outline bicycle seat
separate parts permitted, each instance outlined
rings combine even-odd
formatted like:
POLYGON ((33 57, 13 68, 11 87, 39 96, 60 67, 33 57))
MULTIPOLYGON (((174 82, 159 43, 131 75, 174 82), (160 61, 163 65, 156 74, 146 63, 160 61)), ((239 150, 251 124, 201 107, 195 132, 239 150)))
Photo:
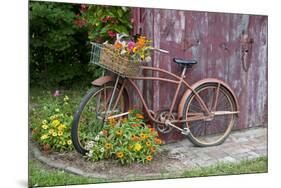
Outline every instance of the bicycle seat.
POLYGON ((173 58, 173 60, 174 62, 183 66, 189 66, 197 64, 197 61, 195 60, 186 60, 177 58, 173 58))

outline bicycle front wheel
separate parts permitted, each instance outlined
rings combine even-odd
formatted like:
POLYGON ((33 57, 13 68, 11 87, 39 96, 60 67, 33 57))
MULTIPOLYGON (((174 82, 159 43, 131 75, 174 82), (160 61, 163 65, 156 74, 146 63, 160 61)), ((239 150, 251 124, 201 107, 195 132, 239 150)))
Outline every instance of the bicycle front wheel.
MULTIPOLYGON (((75 148, 78 152, 84 155, 88 152, 89 148, 87 148, 87 145, 94 140, 100 131, 102 131, 104 123, 104 120, 109 103, 111 97, 113 92, 114 86, 113 84, 108 84, 101 87, 95 87, 90 90, 84 97, 81 102, 74 116, 74 120, 73 120, 71 133, 72 137, 72 141, 75 148)), ((127 93, 125 89, 123 89, 118 101, 116 102, 120 89, 119 85, 116 89, 115 96, 112 101, 111 110, 109 111, 109 115, 121 113, 127 111, 129 103, 127 93), (115 103, 118 105, 114 105, 115 103)))
MULTIPOLYGON (((230 91, 225 87, 221 84, 215 83, 204 83, 195 88, 195 91, 199 96, 205 104, 208 110, 214 115, 210 117, 205 119, 190 121, 187 122, 187 126, 191 132, 188 136, 192 143, 193 143, 197 146, 212 146, 222 144, 229 135, 234 125, 236 115, 235 113, 237 104, 235 102, 234 97, 230 91)), ((202 106, 197 96, 192 92, 186 101, 184 109, 184 113, 186 120, 197 115, 206 115, 206 113, 202 106)))

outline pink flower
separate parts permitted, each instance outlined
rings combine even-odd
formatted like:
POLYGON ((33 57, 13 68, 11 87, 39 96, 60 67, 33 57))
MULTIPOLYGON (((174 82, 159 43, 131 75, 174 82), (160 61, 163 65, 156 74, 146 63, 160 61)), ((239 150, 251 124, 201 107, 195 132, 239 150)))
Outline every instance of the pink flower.
POLYGON ((60 94, 59 90, 56 90, 53 94, 54 97, 56 97, 60 95, 60 94))
POLYGON ((129 41, 128 44, 128 51, 131 52, 135 46, 135 42, 131 41, 129 41))

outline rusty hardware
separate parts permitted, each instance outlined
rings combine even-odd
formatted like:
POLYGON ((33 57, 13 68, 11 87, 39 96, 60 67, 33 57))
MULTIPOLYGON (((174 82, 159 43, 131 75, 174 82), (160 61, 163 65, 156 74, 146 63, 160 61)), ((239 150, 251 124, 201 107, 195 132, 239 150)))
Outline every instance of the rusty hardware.
POLYGON ((245 72, 248 72, 251 62, 252 49, 252 45, 254 42, 255 41, 246 34, 244 35, 243 35, 240 41, 241 45, 242 55, 241 57, 242 67, 245 72))

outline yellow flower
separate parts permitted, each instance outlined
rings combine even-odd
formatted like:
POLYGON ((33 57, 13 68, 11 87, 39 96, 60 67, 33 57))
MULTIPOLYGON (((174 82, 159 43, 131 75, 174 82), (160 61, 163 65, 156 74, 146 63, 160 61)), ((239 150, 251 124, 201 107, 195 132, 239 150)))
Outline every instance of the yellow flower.
POLYGON ((48 138, 48 136, 49 135, 45 134, 41 136, 41 140, 44 140, 48 138))
POLYGON ((112 148, 112 144, 110 143, 106 143, 105 146, 106 149, 111 149, 112 148))
POLYGON ((146 142, 146 146, 149 146, 147 147, 151 146, 151 142, 146 142))
POLYGON ((67 142, 68 145, 71 145, 72 143, 71 139, 70 141, 69 139, 67 142))
POLYGON ((42 123, 43 124, 47 124, 47 120, 43 120, 42 123))
POLYGON ((66 95, 64 98, 64 102, 67 102, 69 99, 70 98, 66 95))
POLYGON ((54 133, 54 129, 50 129, 49 132, 49 134, 53 134, 54 133))
POLYGON ((52 134, 53 137, 56 137, 57 135, 56 131, 55 133, 54 131, 52 134))
POLYGON ((63 141, 59 141, 59 144, 62 145, 63 145, 63 141))
POLYGON ((58 107, 56 110, 55 108, 55 112, 59 112, 60 111, 58 107))
POLYGON ((63 131, 58 131, 58 136, 62 136, 63 135, 63 131))
POLYGON ((119 152, 117 152, 116 155, 118 158, 122 158, 124 155, 125 154, 121 151, 119 152))
POLYGON ((47 129, 48 127, 49 126, 45 124, 43 125, 42 126, 43 129, 47 129))
POLYGON ((62 130, 67 127, 65 126, 67 125, 62 124, 61 123, 58 127, 58 130, 62 130))
POLYGON ((60 123, 60 121, 58 120, 53 120, 52 123, 54 126, 58 126, 60 123))
POLYGON ((135 152, 136 151, 140 151, 142 148, 141 144, 137 143, 136 143, 134 147, 135 152))
POLYGON ((117 130, 116 133, 117 136, 122 136, 123 132, 122 130, 117 130))
POLYGON ((146 134, 142 133, 140 135, 141 139, 145 140, 148 136, 146 134))

